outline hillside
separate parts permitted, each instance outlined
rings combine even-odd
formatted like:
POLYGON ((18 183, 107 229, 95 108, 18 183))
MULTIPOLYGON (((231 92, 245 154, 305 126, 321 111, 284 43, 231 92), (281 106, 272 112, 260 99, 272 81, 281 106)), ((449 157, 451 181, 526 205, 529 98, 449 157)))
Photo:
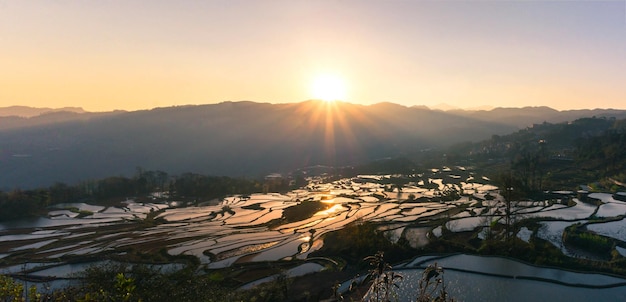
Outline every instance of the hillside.
POLYGON ((514 178, 518 178, 526 191, 542 192, 546 187, 575 190, 582 184, 590 184, 601 187, 605 190, 615 191, 626 182, 626 155, 623 151, 626 147, 626 119, 604 118, 591 117, 578 119, 570 122, 536 124, 532 126, 504 136, 494 135, 491 139, 469 144, 459 144, 450 148, 447 153, 450 160, 469 161, 478 164, 491 171, 491 174, 510 172, 514 178))
POLYGON ((9 107, 0 107, 0 117, 6 117, 10 116, 28 118, 33 117, 47 113, 54 112, 64 112, 83 113, 87 112, 81 108, 77 107, 50 108, 40 108, 24 106, 11 106, 9 107))
POLYGON ((466 111, 460 110, 453 110, 447 112, 463 116, 473 118, 479 120, 497 122, 522 128, 545 122, 554 123, 558 123, 565 122, 587 117, 598 117, 617 118, 619 119, 626 118, 626 111, 614 109, 598 109, 568 110, 560 111, 544 106, 541 107, 505 108, 500 107, 489 110, 466 111))
POLYGON ((0 131, 13 130, 22 128, 39 127, 53 124, 57 124, 69 122, 85 121, 96 118, 124 113, 125 111, 118 110, 110 112, 89 112, 77 107, 49 108, 40 108, 24 106, 12 106, 8 107, 0 107, 0 131))
MULTIPOLYGON (((476 141, 517 131, 517 121, 509 121, 487 116, 490 110, 478 118, 466 112, 462 115, 416 107, 409 108, 391 103, 383 103, 367 106, 344 103, 327 103, 316 101, 308 101, 300 103, 276 104, 245 102, 226 102, 218 104, 161 108, 149 110, 92 115, 73 113, 75 118, 40 124, 33 123, 47 115, 27 119, 24 126, 7 129, 0 119, 0 175, 0 188, 8 189, 17 187, 26 188, 49 185, 57 181, 70 183, 113 175, 130 175, 139 167, 152 170, 162 170, 172 174, 187 172, 233 176, 260 176, 273 172, 285 172, 311 165, 351 165, 381 158, 413 155, 425 149, 442 147, 462 141, 476 141)), ((518 109, 517 114, 529 120, 541 119, 532 110, 518 109)))

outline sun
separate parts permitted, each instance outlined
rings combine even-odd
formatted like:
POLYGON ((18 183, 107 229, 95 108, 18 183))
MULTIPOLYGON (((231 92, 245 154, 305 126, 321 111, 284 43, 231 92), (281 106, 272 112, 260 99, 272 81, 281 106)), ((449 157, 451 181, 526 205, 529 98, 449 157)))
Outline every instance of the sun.
POLYGON ((340 76, 328 74, 320 75, 315 77, 311 83, 310 91, 312 98, 329 102, 340 100, 345 100, 346 96, 346 85, 344 80, 340 76))

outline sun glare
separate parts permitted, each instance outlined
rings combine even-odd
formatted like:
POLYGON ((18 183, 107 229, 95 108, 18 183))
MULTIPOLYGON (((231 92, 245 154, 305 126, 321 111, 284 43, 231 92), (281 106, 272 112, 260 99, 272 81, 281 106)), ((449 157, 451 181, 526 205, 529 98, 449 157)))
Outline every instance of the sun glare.
POLYGON ((334 75, 321 75, 314 78, 311 84, 310 91, 312 98, 325 101, 330 102, 338 100, 345 100, 346 94, 346 87, 345 83, 341 77, 334 75))

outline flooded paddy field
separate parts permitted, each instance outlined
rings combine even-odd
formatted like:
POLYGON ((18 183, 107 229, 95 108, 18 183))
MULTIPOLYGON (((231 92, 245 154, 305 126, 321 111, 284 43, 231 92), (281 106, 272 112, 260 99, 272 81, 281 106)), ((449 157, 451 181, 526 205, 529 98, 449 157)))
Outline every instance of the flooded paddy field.
MULTIPOLYGON (((588 301, 596 300, 605 301, 623 301, 626 297, 626 279, 609 275, 594 273, 587 273, 535 266, 504 257, 492 257, 458 254, 452 255, 419 257, 409 262, 395 266, 393 270, 403 277, 396 283, 398 287, 394 294, 398 301, 413 301, 417 298, 419 289, 419 281, 425 268, 429 265, 435 263, 444 269, 444 279, 451 297, 458 301, 588 301)), ((369 291, 364 300, 368 301, 374 297, 374 293, 369 291)))
MULTIPOLYGON (((414 248, 422 247, 448 232, 474 233, 480 240, 487 238, 492 226, 505 223, 506 201, 498 189, 486 176, 474 174, 469 167, 444 167, 413 175, 365 175, 328 182, 312 178, 306 187, 286 193, 253 194, 249 196, 231 196, 212 203, 200 202, 196 205, 185 206, 174 200, 142 204, 129 198, 121 207, 108 207, 78 203, 58 205, 51 209, 46 217, 0 223, 0 273, 16 274, 52 278, 63 278, 85 269, 86 265, 109 259, 117 261, 160 263, 193 258, 205 269, 218 269, 241 263, 287 260, 307 260, 310 254, 324 247, 324 235, 356 222, 375 222, 392 242, 403 238, 414 248), (288 221, 285 217, 286 210, 310 202, 320 202, 324 208, 302 218, 288 221), (401 177, 405 183, 397 186, 393 180, 401 177)), ((513 235, 527 242, 537 239, 547 240, 571 257, 585 257, 565 246, 562 239, 563 229, 575 223, 585 224, 597 217, 614 218, 605 222, 596 220, 586 228, 617 241, 617 252, 626 251, 626 223, 623 218, 626 213, 626 203, 613 198, 611 194, 595 193, 587 195, 593 202, 582 202, 574 192, 555 192, 557 199, 534 201, 514 201, 511 208, 516 221, 532 217, 541 226, 537 229, 519 228, 513 235)), ((324 269, 323 265, 293 266, 293 275, 324 269)))

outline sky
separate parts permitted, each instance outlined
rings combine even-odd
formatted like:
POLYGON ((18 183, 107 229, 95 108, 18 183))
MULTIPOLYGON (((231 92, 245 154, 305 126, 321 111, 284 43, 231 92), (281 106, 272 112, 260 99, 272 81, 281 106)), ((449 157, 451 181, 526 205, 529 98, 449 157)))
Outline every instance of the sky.
POLYGON ((342 79, 345 102, 365 104, 391 102, 407 106, 420 105, 432 106, 443 103, 463 109, 486 105, 497 107, 548 106, 558 109, 609 108, 626 109, 626 0, 606 1, 521 1, 322 0, 194 1, 128 0, 95 1, 35 0, 0 0, 0 107, 19 105, 39 107, 82 107, 87 111, 135 110, 191 104, 204 104, 244 100, 275 103, 301 102, 312 98, 311 85, 319 76, 328 75, 342 79))

